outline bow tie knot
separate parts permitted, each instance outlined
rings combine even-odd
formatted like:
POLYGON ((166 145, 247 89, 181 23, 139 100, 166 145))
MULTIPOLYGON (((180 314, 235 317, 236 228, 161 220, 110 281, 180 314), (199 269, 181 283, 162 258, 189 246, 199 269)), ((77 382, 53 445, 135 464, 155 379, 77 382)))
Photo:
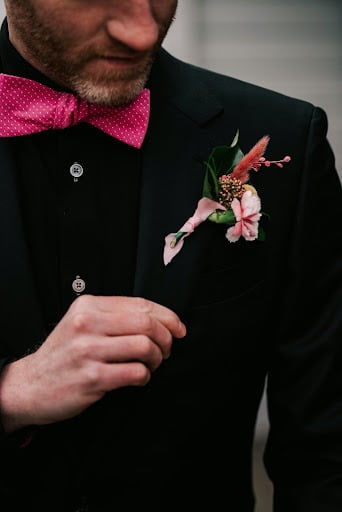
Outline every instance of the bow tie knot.
POLYGON ((110 107, 92 104, 69 93, 56 91, 37 82, 27 79, 4 74, 0 74, 0 137, 7 137, 27 135, 50 129, 64 129, 82 122, 86 122, 123 142, 136 148, 140 148, 147 132, 150 109, 150 91, 146 88, 128 105, 116 107, 110 107))
POLYGON ((62 93, 57 100, 56 104, 52 123, 53 125, 53 129, 64 129, 70 126, 72 126, 86 120, 89 115, 89 104, 85 101, 70 94, 66 93, 62 93))

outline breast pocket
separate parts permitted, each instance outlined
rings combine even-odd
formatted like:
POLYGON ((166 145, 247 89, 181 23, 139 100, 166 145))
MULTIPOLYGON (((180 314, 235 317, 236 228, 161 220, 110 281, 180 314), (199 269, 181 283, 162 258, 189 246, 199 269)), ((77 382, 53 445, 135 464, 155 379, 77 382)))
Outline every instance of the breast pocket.
POLYGON ((206 263, 197 277, 192 298, 192 307, 197 308, 243 299, 257 297, 261 294, 267 278, 267 253, 265 243, 256 241, 248 242, 241 240, 235 244, 231 244, 221 237, 212 248, 207 259, 206 263))
POLYGON ((262 294, 265 283, 265 279, 261 276, 246 272, 244 267, 239 266, 230 269, 226 269, 218 272, 207 273, 198 277, 191 303, 191 308, 196 309, 205 308, 209 306, 215 306, 240 300, 256 299, 262 294))

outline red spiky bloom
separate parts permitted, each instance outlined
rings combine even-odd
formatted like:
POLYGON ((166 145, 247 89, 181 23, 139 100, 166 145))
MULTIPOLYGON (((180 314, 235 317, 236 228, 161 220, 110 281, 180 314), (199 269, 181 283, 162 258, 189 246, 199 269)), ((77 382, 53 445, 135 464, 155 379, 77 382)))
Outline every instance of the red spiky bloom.
POLYGON ((241 181, 242 184, 246 183, 249 179, 249 171, 253 170, 257 171, 260 166, 259 160, 263 157, 270 139, 270 136, 265 136, 260 139, 252 149, 245 155, 239 163, 230 174, 231 178, 235 178, 241 181))

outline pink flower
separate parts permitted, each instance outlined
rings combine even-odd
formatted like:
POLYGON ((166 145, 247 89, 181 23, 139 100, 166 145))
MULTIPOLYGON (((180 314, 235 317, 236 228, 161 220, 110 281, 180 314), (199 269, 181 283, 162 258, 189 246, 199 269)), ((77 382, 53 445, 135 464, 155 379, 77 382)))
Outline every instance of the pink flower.
POLYGON ((240 236, 242 236, 248 241, 252 241, 256 239, 258 235, 258 226, 261 215, 260 211, 261 207, 260 197, 248 190, 243 195, 240 202, 236 197, 232 202, 231 206, 237 221, 235 225, 227 230, 226 237, 231 242, 235 242, 239 240, 240 236))

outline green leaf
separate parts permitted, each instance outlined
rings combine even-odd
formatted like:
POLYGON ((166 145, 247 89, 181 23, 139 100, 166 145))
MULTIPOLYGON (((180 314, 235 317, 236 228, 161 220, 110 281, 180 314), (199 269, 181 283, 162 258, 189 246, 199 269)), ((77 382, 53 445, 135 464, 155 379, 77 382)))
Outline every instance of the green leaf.
POLYGON ((233 168, 240 162, 244 155, 238 146, 231 147, 225 146, 219 146, 214 148, 212 152, 209 157, 208 164, 213 170, 217 178, 232 171, 233 168))
POLYGON ((212 168, 210 167, 209 166, 209 171, 212 179, 212 183, 215 191, 215 198, 218 198, 219 192, 219 185, 218 180, 212 168))
POLYGON ((231 146, 217 146, 212 151, 207 162, 205 163, 206 167, 206 172, 203 187, 203 196, 211 199, 218 200, 219 188, 219 178, 225 174, 229 174, 244 156, 241 150, 237 144, 239 136, 239 131, 237 131, 232 142, 231 146))
POLYGON ((212 189, 210 183, 210 179, 209 167, 208 167, 205 175, 203 187, 203 191, 202 193, 203 197, 206 197, 210 199, 213 199, 212 189))
POLYGON ((219 192, 219 185, 218 180, 214 171, 211 166, 207 163, 207 170, 205 176, 203 187, 203 194, 202 192, 203 197, 208 197, 209 199, 213 199, 217 200, 219 192))
POLYGON ((232 142, 230 146, 231 147, 233 147, 237 145, 239 137, 239 129, 237 129, 236 133, 232 142))
POLYGON ((235 215, 234 214, 232 210, 221 211, 219 210, 215 210, 207 219, 211 221, 220 224, 225 224, 234 225, 236 221, 235 215))
POLYGON ((259 226, 258 233, 258 235, 257 240, 260 241, 265 241, 266 237, 266 234, 264 230, 261 226, 259 226))
POLYGON ((264 216, 268 218, 269 220, 271 217, 268 213, 264 212, 261 212, 262 216, 264 216))
POLYGON ((234 146, 236 147, 232 148, 234 151, 233 156, 232 154, 231 164, 227 172, 228 173, 232 172, 233 170, 236 166, 242 159, 244 156, 243 152, 241 150, 238 146, 234 146))

